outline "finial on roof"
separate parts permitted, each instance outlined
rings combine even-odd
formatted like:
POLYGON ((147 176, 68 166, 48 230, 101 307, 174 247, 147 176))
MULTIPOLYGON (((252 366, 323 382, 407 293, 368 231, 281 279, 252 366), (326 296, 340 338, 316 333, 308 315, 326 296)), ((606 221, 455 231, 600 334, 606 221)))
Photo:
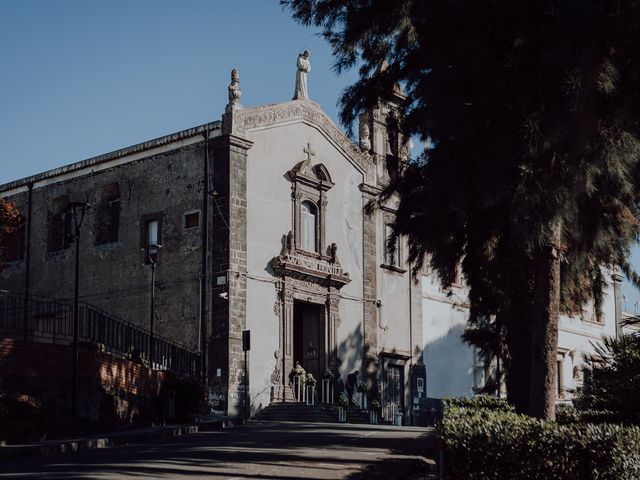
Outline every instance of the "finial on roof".
POLYGON ((239 75, 235 67, 231 72, 231 82, 228 88, 228 96, 229 102, 226 107, 224 111, 229 111, 237 108, 241 108, 240 100, 242 93, 240 86, 240 82, 239 75))

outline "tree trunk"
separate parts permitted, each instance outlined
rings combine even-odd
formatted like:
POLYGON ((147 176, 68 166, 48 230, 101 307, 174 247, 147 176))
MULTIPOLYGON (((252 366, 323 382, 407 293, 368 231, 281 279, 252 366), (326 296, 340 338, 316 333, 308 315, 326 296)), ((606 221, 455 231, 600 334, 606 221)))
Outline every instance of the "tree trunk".
POLYGON ((533 317, 531 341, 531 375, 529 405, 529 415, 549 421, 555 421, 555 406, 557 387, 557 361, 558 327, 560 299, 560 254, 559 250, 561 226, 557 223, 553 228, 550 244, 537 249, 534 258, 534 278, 535 284, 533 317))
POLYGON ((529 396, 531 373, 531 319, 532 309, 529 295, 519 295, 515 293, 511 298, 511 302, 506 321, 506 339, 509 356, 509 362, 506 373, 507 399, 515 408, 517 412, 525 414, 529 412, 529 396))

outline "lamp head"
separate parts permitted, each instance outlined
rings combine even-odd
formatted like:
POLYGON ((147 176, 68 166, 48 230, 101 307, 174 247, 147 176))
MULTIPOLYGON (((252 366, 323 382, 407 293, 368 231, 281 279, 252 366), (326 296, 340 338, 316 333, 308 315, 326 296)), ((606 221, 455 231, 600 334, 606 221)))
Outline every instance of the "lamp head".
POLYGON ((150 244, 148 245, 147 246, 147 253, 148 257, 151 262, 151 263, 155 264, 157 261, 160 250, 162 246, 158 244, 150 244))

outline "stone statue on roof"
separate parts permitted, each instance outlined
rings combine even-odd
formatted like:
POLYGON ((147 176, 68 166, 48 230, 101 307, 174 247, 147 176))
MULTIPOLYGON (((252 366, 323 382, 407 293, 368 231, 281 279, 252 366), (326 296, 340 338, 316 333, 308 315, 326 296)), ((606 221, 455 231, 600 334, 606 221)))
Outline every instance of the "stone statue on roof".
POLYGON ((293 98, 293 100, 308 100, 307 80, 307 76, 311 69, 311 65, 309 59, 310 53, 308 50, 304 50, 304 52, 298 55, 297 64, 295 91, 293 98))

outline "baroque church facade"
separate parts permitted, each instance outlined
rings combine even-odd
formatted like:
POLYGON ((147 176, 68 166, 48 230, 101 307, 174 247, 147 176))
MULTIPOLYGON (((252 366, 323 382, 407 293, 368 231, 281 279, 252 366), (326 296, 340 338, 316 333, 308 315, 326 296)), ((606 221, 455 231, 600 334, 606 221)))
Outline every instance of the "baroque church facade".
MULTIPOLYGON (((364 210, 408 158, 408 141, 399 133, 395 103, 382 103, 361 116, 357 145, 307 96, 305 63, 309 57, 299 58, 295 100, 256 107, 241 107, 239 76, 233 70, 228 104, 220 120, 0 186, 0 195, 14 202, 23 215, 22 241, 13 258, 0 274, 0 289, 46 297, 71 298, 74 291, 74 252, 67 240, 71 223, 68 204, 78 201, 90 203, 81 233, 79 299, 144 328, 149 327, 150 267, 146 250, 149 244, 163 245, 155 266, 156 286, 154 320, 157 334, 204 353, 211 413, 237 415, 244 412, 246 400, 253 415, 274 401, 290 400, 289 374, 298 362, 318 380, 328 368, 343 379, 356 370, 378 393, 384 416, 402 409, 407 424, 422 424, 428 411, 427 398, 474 394, 481 387, 489 365, 459 340, 466 315, 465 287, 462 280, 445 293, 427 271, 414 282, 406 258, 406 246, 401 242, 393 252, 385 248, 396 206, 393 200, 369 216, 364 210), (243 334, 250 331, 251 349, 243 352, 243 334)), ((616 282, 612 282, 602 318, 562 319, 558 369, 567 385, 559 386, 559 395, 577 379, 582 353, 590 350, 590 341, 616 332, 616 282)))

